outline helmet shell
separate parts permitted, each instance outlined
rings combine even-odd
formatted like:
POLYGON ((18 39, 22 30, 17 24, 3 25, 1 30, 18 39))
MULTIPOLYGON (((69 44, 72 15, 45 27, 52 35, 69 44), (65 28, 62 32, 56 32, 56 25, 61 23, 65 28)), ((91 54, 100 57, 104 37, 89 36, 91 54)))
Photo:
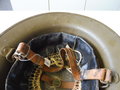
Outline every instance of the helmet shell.
MULTIPOLYGON (((74 14, 66 13, 46 13, 48 14, 37 15, 29 18, 18 23, 14 25, 8 29, 3 33, 0 36, 0 53, 1 51, 0 58, 0 81, 1 79, 0 85, 1 83, 0 89, 3 90, 4 90, 4 83, 9 70, 12 64, 12 63, 7 62, 5 58, 2 53, 4 48, 9 47, 17 47, 17 44, 22 41, 27 42, 34 37, 39 35, 42 34, 54 32, 63 32, 79 36, 83 38, 92 45, 93 48, 94 46, 95 52, 99 60, 97 61, 99 62, 101 67, 105 67, 111 69, 119 74, 120 74, 120 70, 119 68, 118 61, 120 58, 120 54, 119 56, 120 50, 119 46, 120 44, 120 37, 108 27, 101 23, 95 20, 88 17, 74 14)), ((116 83, 118 84, 113 84, 106 90, 113 90, 111 89, 118 90, 119 90, 120 86, 120 83, 116 83)))

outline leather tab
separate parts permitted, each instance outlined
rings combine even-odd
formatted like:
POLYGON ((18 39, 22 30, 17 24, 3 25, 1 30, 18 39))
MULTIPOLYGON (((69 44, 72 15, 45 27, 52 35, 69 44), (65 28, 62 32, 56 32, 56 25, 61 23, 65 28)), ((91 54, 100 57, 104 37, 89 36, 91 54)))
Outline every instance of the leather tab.
POLYGON ((108 69, 106 69, 106 76, 104 80, 104 82, 108 82, 108 83, 112 82, 112 71, 108 69))
POLYGON ((81 79, 84 80, 99 80, 103 82, 107 82, 105 83, 111 82, 112 77, 111 72, 112 74, 111 70, 105 69, 106 68, 102 68, 100 69, 95 69, 85 70, 81 72, 81 79))
POLYGON ((85 70, 81 72, 81 77, 82 75, 81 79, 84 80, 94 80, 92 79, 102 80, 103 81, 105 77, 105 69, 92 69, 90 70, 85 70))
POLYGON ((16 52, 20 53, 24 55, 28 55, 27 54, 30 48, 29 45, 28 45, 23 42, 21 42, 20 44, 19 42, 18 48, 17 46, 16 52))

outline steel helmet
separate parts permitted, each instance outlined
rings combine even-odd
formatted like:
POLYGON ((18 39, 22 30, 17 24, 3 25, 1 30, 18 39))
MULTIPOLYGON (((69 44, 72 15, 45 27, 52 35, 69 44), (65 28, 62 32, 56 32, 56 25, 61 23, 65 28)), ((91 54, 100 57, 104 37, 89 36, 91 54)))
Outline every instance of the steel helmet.
POLYGON ((1 62, 0 70, 1 74, 1 84, 0 89, 13 90, 56 90, 99 90, 100 88, 109 87, 106 89, 110 90, 113 89, 118 90, 119 86, 119 83, 110 85, 111 82, 115 80, 115 76, 118 80, 119 71, 120 73, 118 66, 116 65, 117 61, 120 57, 119 56, 120 49, 118 48, 120 41, 119 37, 106 26, 90 18, 83 16, 67 13, 48 13, 46 14, 38 15, 25 20, 13 26, 1 35, 0 42, 1 43, 0 48, 1 56, 0 54, 1 62), (108 33, 107 35, 103 35, 103 33, 108 33), (14 57, 15 61, 12 61, 14 57))

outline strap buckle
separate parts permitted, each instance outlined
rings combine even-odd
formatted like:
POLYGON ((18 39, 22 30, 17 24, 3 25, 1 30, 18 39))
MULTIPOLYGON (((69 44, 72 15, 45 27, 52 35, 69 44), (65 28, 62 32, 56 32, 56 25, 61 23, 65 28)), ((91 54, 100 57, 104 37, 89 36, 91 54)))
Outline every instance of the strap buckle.
MULTIPOLYGON (((105 88, 109 87, 111 83, 112 83, 116 83, 117 84, 120 80, 119 74, 116 72, 112 71, 111 73, 108 74, 112 76, 110 76, 112 78, 112 82, 111 81, 111 79, 110 79, 106 81, 104 81, 100 80, 101 84, 102 84, 101 88, 105 88), (112 75, 111 74, 112 72, 112 75)), ((107 73, 107 72, 106 71, 106 73, 107 73)), ((106 77, 107 77, 107 76, 106 75, 106 77)))
POLYGON ((16 60, 25 61, 29 61, 24 59, 28 58, 27 57, 30 51, 30 49, 29 45, 26 44, 22 42, 20 43, 19 44, 14 54, 13 53, 13 58, 15 58, 16 60))
POLYGON ((101 81, 100 79, 101 85, 102 83, 101 88, 106 88, 110 86, 110 83, 109 82, 101 81))
POLYGON ((26 59, 25 59, 27 55, 24 55, 24 54, 17 51, 16 50, 14 54, 13 55, 13 56, 16 60, 25 61, 30 61, 26 59))

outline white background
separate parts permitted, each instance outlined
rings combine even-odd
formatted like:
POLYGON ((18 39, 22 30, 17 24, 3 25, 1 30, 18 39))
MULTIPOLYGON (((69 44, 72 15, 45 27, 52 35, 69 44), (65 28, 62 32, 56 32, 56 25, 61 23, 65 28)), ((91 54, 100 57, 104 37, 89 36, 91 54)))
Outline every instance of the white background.
POLYGON ((31 10, 29 11, 34 10, 51 10, 49 11, 56 10, 61 10, 59 11, 66 10, 120 10, 120 0, 0 0, 0 10, 31 10))
MULTIPOLYGON (((113 30, 120 36, 120 11, 86 11, 88 12, 84 11, 66 11, 69 12, 74 13, 87 16, 97 20, 103 23, 109 27, 113 30)), ((28 12, 24 11, 0 11, 0 33, 1 33, 11 26, 22 20, 31 16, 38 15, 36 14, 48 13, 47 9, 45 12, 45 10, 43 11, 38 11, 30 12, 26 11, 28 12)))

